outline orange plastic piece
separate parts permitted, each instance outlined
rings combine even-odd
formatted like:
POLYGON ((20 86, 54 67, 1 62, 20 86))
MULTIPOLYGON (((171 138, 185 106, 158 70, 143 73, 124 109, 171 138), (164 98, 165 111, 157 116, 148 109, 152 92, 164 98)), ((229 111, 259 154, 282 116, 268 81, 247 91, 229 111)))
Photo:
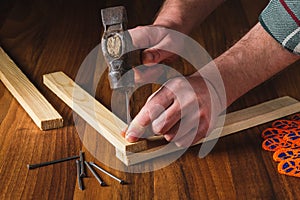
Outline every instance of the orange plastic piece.
POLYGON ((290 120, 276 120, 276 121, 272 123, 272 127, 274 128, 285 129, 295 129, 300 128, 300 121, 290 120))
POLYGON ((300 145, 300 131, 298 128, 297 130, 291 129, 288 134, 284 135, 283 139, 286 141, 293 143, 293 144, 300 145))
POLYGON ((266 129, 262 132, 261 137, 265 139, 270 138, 277 137, 282 138, 287 134, 289 133, 289 130, 287 130, 276 128, 268 128, 266 129))
POLYGON ((274 161, 279 162, 278 167, 278 171, 280 174, 284 174, 289 176, 300 177, 300 112, 290 117, 291 120, 278 120, 272 123, 272 128, 268 128, 263 131, 261 135, 264 140, 262 144, 262 148, 268 151, 275 151, 273 155, 274 161))
POLYGON ((290 119, 296 121, 300 121, 300 113, 298 113, 292 116, 291 117, 290 119))
POLYGON ((290 143, 289 143, 281 138, 277 137, 271 137, 273 138, 268 138, 263 141, 262 146, 263 149, 269 151, 276 151, 282 148, 292 148, 292 144, 290 143))
POLYGON ((284 174, 290 176, 299 177, 300 179, 300 158, 295 159, 291 158, 284 160, 279 163, 278 166, 278 171, 280 174, 284 174))
POLYGON ((300 149, 295 149, 284 148, 277 150, 273 155, 273 157, 274 161, 279 162, 284 161, 282 160, 286 160, 290 158, 294 159, 299 158, 300 158, 300 149))

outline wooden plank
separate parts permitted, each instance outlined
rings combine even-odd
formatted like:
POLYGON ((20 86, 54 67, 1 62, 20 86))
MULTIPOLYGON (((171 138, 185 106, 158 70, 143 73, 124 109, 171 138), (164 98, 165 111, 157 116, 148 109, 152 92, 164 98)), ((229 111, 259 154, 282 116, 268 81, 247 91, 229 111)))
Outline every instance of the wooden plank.
POLYGON ((3 83, 16 99, 25 110, 35 123, 41 130, 47 130, 57 128, 63 127, 63 119, 59 114, 45 98, 29 80, 9 57, 0 46, 0 79, 3 83))
MULTIPOLYGON (((47 75, 44 75, 44 83, 68 105, 101 134, 113 145, 116 147, 116 155, 125 165, 132 165, 177 151, 181 150, 184 148, 179 148, 174 144, 164 145, 147 149, 150 141, 144 140, 134 143, 127 142, 120 134, 121 130, 125 129, 127 125, 121 120, 96 100, 62 72, 58 72, 47 75)), ((225 123, 223 127, 217 123, 216 128, 208 137, 201 140, 195 145, 221 137, 235 133, 273 120, 295 113, 300 111, 300 103, 295 99, 286 96, 238 111, 230 113, 225 116, 221 116, 219 122, 225 117, 225 123)), ((151 141, 161 139, 162 137, 152 138, 151 141)))
MULTIPOLYGON (((126 128, 126 124, 97 101, 67 76, 63 72, 58 72, 47 75, 44 75, 44 83, 68 105, 101 134, 113 145, 116 147, 116 156, 127 165, 132 165, 177 151, 182 150, 182 149, 173 144, 167 146, 167 148, 161 149, 167 145, 163 145, 149 149, 147 149, 150 141, 144 140, 134 143, 127 142, 120 134, 121 130, 126 128)), ((221 137, 274 120, 300 111, 300 103, 296 100, 290 97, 283 97, 273 100, 254 106, 219 117, 221 118, 225 118, 225 123, 223 127, 219 124, 217 124, 216 129, 206 138, 199 141, 198 144, 221 137)), ((162 137, 152 137, 151 140, 158 140, 162 137)))
POLYGON ((93 97, 85 91, 71 79, 66 75, 62 72, 57 72, 49 74, 43 76, 43 80, 45 85, 68 105, 72 109, 105 138, 121 152, 136 152, 148 149, 147 148, 147 142, 144 140, 134 143, 130 143, 125 140, 121 135, 121 131, 125 129, 127 125, 115 115, 93 97))
MULTIPOLYGON (((231 113, 221 117, 225 117, 225 121, 224 128, 217 124, 216 129, 207 137, 199 141, 196 145, 203 143, 205 141, 209 141, 235 133, 264 123, 290 115, 296 113, 300 111, 300 105, 299 101, 287 96, 279 98, 254 106, 231 113)), ((131 153, 124 154, 123 152, 116 150, 116 156, 126 165, 132 165, 146 161, 154 158, 172 153, 183 149, 185 148, 178 148, 174 143, 170 143, 166 148, 161 148, 167 145, 152 148, 142 152, 133 154, 131 153)))

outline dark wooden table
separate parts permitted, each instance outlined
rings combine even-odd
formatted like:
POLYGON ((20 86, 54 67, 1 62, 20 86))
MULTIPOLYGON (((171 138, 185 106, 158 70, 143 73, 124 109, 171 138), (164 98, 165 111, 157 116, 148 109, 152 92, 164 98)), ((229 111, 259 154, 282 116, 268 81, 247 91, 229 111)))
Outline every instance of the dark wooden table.
MULTIPOLYGON (((277 165, 272 159, 272 154, 262 150, 260 132, 271 124, 266 124, 220 139, 211 153, 201 160, 197 156, 199 147, 190 148, 179 160, 164 168, 153 172, 143 173, 127 173, 115 170, 96 161, 100 165, 117 175, 126 179, 130 184, 122 186, 107 177, 103 177, 109 183, 109 187, 100 187, 89 172, 89 178, 84 180, 86 190, 80 191, 77 186, 75 162, 68 162, 29 171, 26 166, 29 163, 34 163, 61 158, 77 154, 82 149, 86 151, 86 160, 94 160, 93 156, 87 151, 82 143, 74 126, 72 111, 42 84, 42 75, 48 73, 56 71, 63 71, 74 79, 81 64, 86 56, 100 41, 102 30, 99 12, 101 8, 117 5, 125 5, 128 11, 129 27, 151 23, 162 2, 158 0, 106 1, 71 1, 5 0, 0 2, 0 44, 8 53, 34 84, 62 115, 65 121, 64 128, 44 132, 39 130, 26 113, 4 86, 1 82, 0 84, 0 199, 148 199, 298 199, 300 194, 299 179, 278 174, 277 165)), ((268 1, 264 0, 230 0, 217 9, 204 23, 196 28, 192 35, 209 53, 213 58, 218 56, 232 45, 256 23, 259 14, 268 1)), ((234 103, 229 109, 231 111, 243 108, 278 97, 287 95, 300 99, 299 75, 300 69, 300 63, 296 63, 275 77, 251 91, 234 103)), ((106 106, 110 106, 110 90, 108 86, 106 76, 102 80, 102 86, 97 92, 97 99, 106 106)), ((147 96, 151 94, 152 86, 148 86, 134 95, 135 106, 133 112, 137 112, 143 104, 147 96)), ((85 126, 86 131, 95 132, 91 127, 85 126)), ((107 146, 108 151, 114 148, 107 146)))

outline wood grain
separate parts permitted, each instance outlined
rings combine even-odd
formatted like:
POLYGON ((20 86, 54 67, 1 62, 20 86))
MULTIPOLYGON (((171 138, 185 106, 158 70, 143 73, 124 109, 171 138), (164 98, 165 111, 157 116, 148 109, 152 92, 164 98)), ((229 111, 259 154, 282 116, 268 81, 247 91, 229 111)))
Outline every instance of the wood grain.
POLYGON ((63 119, 59 114, 53 107, 45 98, 35 87, 3 50, 0 46, 0 79, 16 99, 25 110, 35 123, 41 130, 47 130, 51 129, 63 127, 63 119))
MULTIPOLYGON (((44 84, 50 89, 85 120, 109 141, 116 149, 116 156, 126 165, 132 165, 152 159, 178 151, 185 149, 186 148, 179 148, 173 143, 152 148, 149 148, 149 140, 142 140, 135 143, 128 143, 125 139, 121 137, 120 132, 126 129, 126 124, 86 92, 71 79, 62 72, 58 72, 44 75, 44 84), (132 153, 140 152, 136 154, 132 153)), ((300 102, 290 97, 286 96, 281 98, 262 103, 261 104, 227 114, 228 115, 221 116, 215 128, 209 136, 199 141, 196 145, 223 137, 255 126, 299 112, 300 112, 300 102)), ((153 141, 163 139, 160 135, 151 139, 153 141)))
MULTIPOLYGON (((102 27, 99 15, 100 9, 110 6, 124 5, 128 12, 129 28, 151 23, 163 0, 108 0, 104 1, 96 0, 85 1, 75 0, 71 1, 9 0, 0 2, 0 44, 31 81, 64 118, 65 127, 44 132, 40 131, 5 87, 0 83, 0 180, 0 199, 125 199, 151 199, 155 200, 176 199, 297 199, 300 193, 299 179, 278 174, 277 165, 272 158, 272 153, 262 150, 260 133, 271 124, 265 124, 219 139, 211 153, 202 159, 197 158, 199 146, 188 149, 183 156, 169 165, 153 172, 141 173, 122 172, 104 164, 100 159, 113 160, 115 152, 114 146, 103 141, 98 147, 102 154, 97 157, 88 149, 79 136, 79 132, 74 125, 73 111, 43 85, 42 75, 57 71, 63 71, 74 80, 81 64, 89 52, 100 42, 102 27), (86 154, 86 160, 94 162, 114 174, 127 180, 130 184, 123 186, 106 176, 102 177, 110 186, 102 188, 89 172, 88 177, 84 179, 85 190, 81 192, 76 184, 76 162, 63 163, 31 171, 27 170, 26 165, 61 158, 77 154, 82 149, 86 154)), ((192 37, 204 47, 213 58, 221 54, 251 28, 268 0, 231 0, 224 3, 193 31, 192 37)), ((228 110, 232 112, 283 96, 290 96, 296 99, 300 99, 299 75, 300 71, 300 63, 298 62, 263 84, 249 92, 235 102, 228 110)), ((110 109, 111 94, 107 78, 107 74, 103 74, 97 88, 96 99, 110 109)), ((137 113, 153 90, 151 85, 142 88, 136 92, 131 100, 133 113, 137 113)), ((87 137, 91 134, 102 137, 78 116, 75 123, 81 123, 87 137)), ((176 63, 183 73, 189 74, 191 67, 188 62, 176 63)), ((162 156, 156 162, 163 162, 166 157, 162 156)), ((148 169, 146 165, 140 165, 139 169, 148 169)))
POLYGON ((44 84, 53 92, 59 97, 71 108, 89 124, 94 128, 112 144, 119 150, 123 152, 136 152, 146 150, 147 146, 147 142, 144 140, 139 141, 135 143, 129 143, 121 136, 121 132, 126 129, 127 125, 110 111, 106 108, 93 97, 84 90, 79 86, 71 79, 62 72, 57 72, 49 74, 43 76, 44 84))
MULTIPOLYGON (((195 144, 193 146, 214 140, 247 129, 287 116, 295 113, 300 112, 300 102, 290 97, 286 96, 266 102, 262 103, 258 105, 254 106, 230 113, 226 115, 220 117, 219 123, 217 123, 216 128, 212 131, 208 137, 202 139, 195 144)), ((127 165, 132 165, 162 156, 178 151, 186 149, 177 147, 173 142, 169 144, 156 147, 152 148, 146 150, 135 154, 128 152, 124 153, 116 149, 116 155, 121 161, 127 165)), ((157 136, 159 140, 162 137, 157 136)))

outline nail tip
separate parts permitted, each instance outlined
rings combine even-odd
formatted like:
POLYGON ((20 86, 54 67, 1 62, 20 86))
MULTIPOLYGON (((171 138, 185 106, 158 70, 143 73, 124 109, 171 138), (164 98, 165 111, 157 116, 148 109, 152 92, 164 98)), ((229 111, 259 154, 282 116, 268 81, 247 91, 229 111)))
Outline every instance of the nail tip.
POLYGON ((103 181, 100 185, 104 187, 107 186, 109 186, 104 182, 103 181))
POLYGON ((121 185, 127 185, 128 183, 126 181, 122 180, 120 182, 121 185))

